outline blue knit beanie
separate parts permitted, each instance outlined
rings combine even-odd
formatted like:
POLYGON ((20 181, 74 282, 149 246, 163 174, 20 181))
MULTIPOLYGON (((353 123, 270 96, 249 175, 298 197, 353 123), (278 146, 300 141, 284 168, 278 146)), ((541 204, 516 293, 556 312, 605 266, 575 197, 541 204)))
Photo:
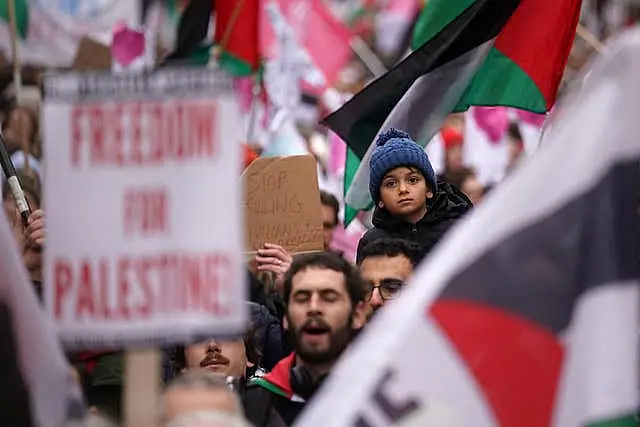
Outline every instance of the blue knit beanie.
POLYGON ((380 187, 383 179, 386 173, 395 168, 405 166, 418 168, 424 176, 431 190, 435 193, 437 190, 437 186, 435 173, 424 149, 420 146, 405 132, 392 128, 390 128, 379 135, 376 141, 376 147, 369 162, 370 170, 369 189, 371 197, 376 204, 380 202, 380 187))

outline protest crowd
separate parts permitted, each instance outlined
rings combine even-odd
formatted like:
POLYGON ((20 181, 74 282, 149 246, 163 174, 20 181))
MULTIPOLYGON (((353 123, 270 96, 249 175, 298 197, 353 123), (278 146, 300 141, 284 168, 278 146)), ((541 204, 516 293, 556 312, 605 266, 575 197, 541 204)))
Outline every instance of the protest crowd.
POLYGON ((111 8, 95 0, 64 6, 28 0, 0 0, 0 105, 3 209, 0 220, 0 360, 6 376, 0 383, 0 426, 226 427, 345 426, 640 427, 640 145, 637 115, 640 107, 640 4, 634 0, 204 0, 117 0, 111 8))

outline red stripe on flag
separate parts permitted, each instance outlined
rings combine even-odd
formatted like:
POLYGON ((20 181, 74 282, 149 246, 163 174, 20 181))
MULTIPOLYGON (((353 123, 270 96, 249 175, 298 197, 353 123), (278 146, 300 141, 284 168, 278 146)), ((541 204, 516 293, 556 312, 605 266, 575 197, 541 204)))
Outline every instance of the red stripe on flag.
POLYGON ((548 426, 552 416, 563 359, 564 349, 553 334, 528 321, 506 312, 482 305, 459 301, 438 301, 430 309, 430 315, 436 319, 475 377, 494 413, 501 427, 539 427, 548 426))
POLYGON ((503 30, 496 40, 495 47, 512 60, 532 79, 546 100, 547 109, 551 108, 556 98, 559 84, 562 78, 574 38, 580 12, 581 0, 523 0, 512 16, 503 30))
POLYGON ((223 44, 222 48, 227 53, 244 62, 250 66, 253 71, 258 69, 260 62, 259 39, 259 26, 260 0, 253 0, 231 1, 214 1, 214 11, 216 15, 216 26, 215 30, 214 41, 219 44, 223 44))

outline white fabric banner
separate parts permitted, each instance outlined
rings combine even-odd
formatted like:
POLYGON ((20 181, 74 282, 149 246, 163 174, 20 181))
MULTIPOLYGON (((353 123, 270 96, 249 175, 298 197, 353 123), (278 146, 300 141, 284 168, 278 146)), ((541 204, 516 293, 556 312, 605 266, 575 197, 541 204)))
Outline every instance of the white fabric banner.
MULTIPOLYGON (((77 48, 82 37, 89 36, 106 45, 110 44, 112 30, 115 24, 122 22, 133 27, 140 26, 140 5, 139 1, 125 0, 16 0, 16 3, 26 3, 28 17, 26 37, 19 40, 18 46, 21 63, 48 66, 70 66, 76 54, 77 48)), ((11 35, 8 23, 0 19, 0 49, 10 61, 11 58, 11 35)))
POLYGON ((79 396, 79 390, 75 383, 59 342, 56 337, 53 325, 47 319, 37 299, 34 288, 25 271, 22 258, 16 248, 16 244, 3 209, 0 209, 0 317, 3 321, 0 325, 0 358, 4 369, 0 392, 3 397, 2 425, 26 425, 27 414, 20 412, 31 407, 31 416, 37 426, 44 427, 59 427, 67 415, 67 410, 71 401, 79 396), (10 379, 20 376, 27 395, 23 395, 18 384, 10 379))

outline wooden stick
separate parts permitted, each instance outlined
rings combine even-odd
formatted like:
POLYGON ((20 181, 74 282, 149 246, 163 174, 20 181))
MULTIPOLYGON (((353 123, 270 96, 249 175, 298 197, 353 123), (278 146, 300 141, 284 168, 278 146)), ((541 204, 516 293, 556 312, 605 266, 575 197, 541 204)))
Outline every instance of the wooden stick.
POLYGON ((576 35, 586 42, 590 47, 594 49, 595 52, 600 53, 604 49, 604 45, 595 35, 590 32, 582 25, 578 24, 576 31, 576 35))
POLYGON ((214 55, 217 59, 223 53, 229 41, 233 29, 239 16, 244 0, 237 0, 231 16, 228 23, 228 26, 222 36, 219 46, 214 51, 214 55))
POLYGON ((126 427, 157 427, 159 413, 160 369, 160 352, 150 347, 149 349, 130 349, 125 354, 125 386, 123 395, 124 417, 126 427))
POLYGON ((17 22, 16 13, 15 0, 7 0, 11 39, 11 50, 13 62, 13 70, 14 74, 13 77, 16 94, 16 100, 18 105, 21 105, 22 91, 21 60, 20 62, 18 45, 17 22))
MULTIPOLYGON (((29 140, 29 136, 26 132, 24 122, 21 127, 21 144, 25 159, 24 168, 25 172, 29 177, 33 176, 31 167, 30 162, 30 148, 32 141, 29 140)), ((35 126, 35 123, 32 123, 31 126, 35 126)))
POLYGON ((386 67, 380 59, 361 37, 357 36, 353 36, 350 42, 350 47, 352 50, 359 58, 367 68, 374 76, 376 78, 380 77, 388 71, 386 67))

